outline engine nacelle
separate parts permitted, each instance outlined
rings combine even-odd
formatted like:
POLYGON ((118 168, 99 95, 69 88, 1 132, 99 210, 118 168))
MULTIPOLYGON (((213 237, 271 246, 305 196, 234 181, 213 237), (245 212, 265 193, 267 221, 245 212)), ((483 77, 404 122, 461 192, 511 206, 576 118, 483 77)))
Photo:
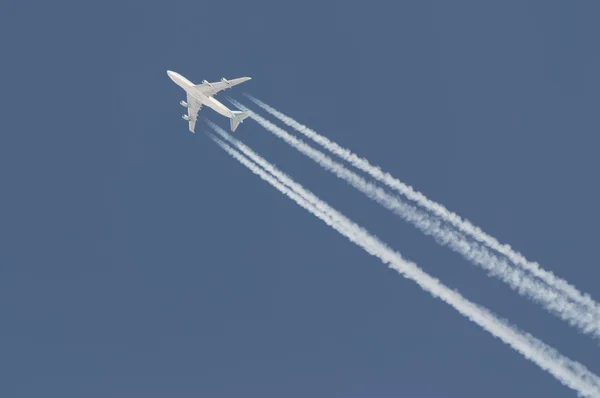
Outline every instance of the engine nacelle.
POLYGON ((202 83, 209 86, 210 87, 212 87, 212 84, 207 81, 208 80, 203 80, 203 81, 202 83))
POLYGON ((188 104, 184 101, 182 100, 180 103, 182 106, 187 108, 188 106, 188 104))
POLYGON ((229 85, 231 84, 227 79, 223 77, 221 80, 223 82, 229 85))
POLYGON ((182 115, 182 118, 187 121, 191 120, 190 119, 190 118, 187 114, 183 114, 185 115, 182 115))

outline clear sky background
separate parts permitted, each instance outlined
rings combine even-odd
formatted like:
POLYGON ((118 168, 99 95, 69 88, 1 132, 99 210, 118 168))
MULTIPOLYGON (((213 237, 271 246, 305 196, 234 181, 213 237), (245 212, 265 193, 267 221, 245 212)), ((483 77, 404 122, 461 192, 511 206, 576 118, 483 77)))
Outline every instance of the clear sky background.
MULTIPOLYGON (((367 254, 247 171, 204 136, 202 122, 193 136, 182 119, 184 92, 166 76, 169 68, 195 81, 250 76, 254 79, 219 96, 230 95, 249 105, 241 93, 248 92, 369 159, 600 300, 597 248, 600 193, 598 185, 600 116, 599 4, 592 1, 218 1, 6 1, 0 13, 2 141, 0 148, 1 183, 0 254, 0 396, 10 398, 49 397, 179 398, 202 397, 572 397, 576 394, 496 339, 367 254)), ((600 346, 564 323, 370 201, 249 120, 234 134, 297 180, 453 288, 600 373, 600 346)), ((201 113, 228 129, 228 120, 205 108, 201 113)))

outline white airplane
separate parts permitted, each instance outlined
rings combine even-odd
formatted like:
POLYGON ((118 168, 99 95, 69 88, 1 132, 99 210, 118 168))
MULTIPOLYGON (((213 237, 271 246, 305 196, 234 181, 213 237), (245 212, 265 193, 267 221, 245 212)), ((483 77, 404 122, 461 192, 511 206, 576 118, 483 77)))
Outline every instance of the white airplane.
POLYGON ((187 101, 181 101, 180 104, 187 108, 187 114, 181 117, 189 122, 189 130, 193 133, 194 131, 198 113, 202 106, 205 105, 223 116, 230 118, 230 123, 231 131, 235 131, 239 124, 249 116, 249 112, 231 110, 214 98, 213 96, 222 90, 227 89, 251 79, 250 77, 245 77, 229 80, 222 78, 220 82, 210 83, 205 80, 200 84, 196 85, 178 73, 168 70, 167 74, 174 82, 186 91, 187 97, 187 101))

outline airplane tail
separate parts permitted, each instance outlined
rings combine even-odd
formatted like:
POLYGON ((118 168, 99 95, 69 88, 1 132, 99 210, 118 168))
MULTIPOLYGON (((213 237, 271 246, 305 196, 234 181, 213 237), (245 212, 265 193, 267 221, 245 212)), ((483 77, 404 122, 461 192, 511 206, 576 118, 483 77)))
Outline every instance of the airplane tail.
POLYGON ((240 123, 242 123, 244 119, 245 119, 250 116, 250 112, 236 111, 232 111, 233 117, 230 118, 230 123, 231 131, 234 132, 240 123))

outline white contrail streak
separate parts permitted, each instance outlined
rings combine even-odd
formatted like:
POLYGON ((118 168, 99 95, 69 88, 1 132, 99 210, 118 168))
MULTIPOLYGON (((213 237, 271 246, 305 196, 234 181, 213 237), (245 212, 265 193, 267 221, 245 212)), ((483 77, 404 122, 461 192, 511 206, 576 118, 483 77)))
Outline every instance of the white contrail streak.
POLYGON ((529 261, 523 255, 506 244, 502 244, 495 238, 489 235, 469 221, 450 211, 441 204, 429 199, 425 195, 409 186, 388 173, 384 172, 378 167, 373 165, 366 159, 361 157, 333 142, 309 128, 254 97, 247 94, 247 97, 263 109, 287 125, 298 131, 360 170, 366 173, 387 186, 396 190, 427 210, 449 223, 462 232, 481 242, 505 256, 515 264, 530 272, 553 288, 565 294, 571 300, 595 315, 597 323, 600 315, 600 305, 587 294, 581 292, 566 281, 556 276, 551 272, 544 269, 536 262, 529 261))
MULTIPOLYGON (((598 321, 589 313, 563 295, 543 284, 521 269, 512 266, 504 259, 493 254, 482 245, 467 239, 460 233, 450 228, 421 210, 404 202, 397 197, 376 186, 319 151, 256 114, 251 112, 250 116, 263 127, 323 167, 359 190, 372 199, 414 225, 424 233, 433 237, 440 243, 459 253, 469 260, 485 269, 492 275, 498 277, 519 293, 532 298, 542 305, 550 312, 590 335, 600 339, 600 326, 598 321)), ((239 109, 249 110, 237 101, 231 100, 239 109)))
POLYGON ((512 327, 487 310, 469 301, 420 269, 417 265, 402 258, 400 254, 394 251, 376 237, 341 214, 249 149, 243 144, 232 138, 228 133, 211 123, 212 127, 223 137, 243 152, 245 156, 215 136, 208 134, 220 147, 254 173, 354 243, 370 254, 378 258, 405 277, 417 283, 422 289, 450 305, 464 316, 507 344, 528 359, 551 374, 564 385, 578 392, 580 396, 600 398, 600 378, 591 372, 584 366, 563 356, 551 347, 529 335, 512 327), (258 165, 251 160, 257 161, 258 165))

